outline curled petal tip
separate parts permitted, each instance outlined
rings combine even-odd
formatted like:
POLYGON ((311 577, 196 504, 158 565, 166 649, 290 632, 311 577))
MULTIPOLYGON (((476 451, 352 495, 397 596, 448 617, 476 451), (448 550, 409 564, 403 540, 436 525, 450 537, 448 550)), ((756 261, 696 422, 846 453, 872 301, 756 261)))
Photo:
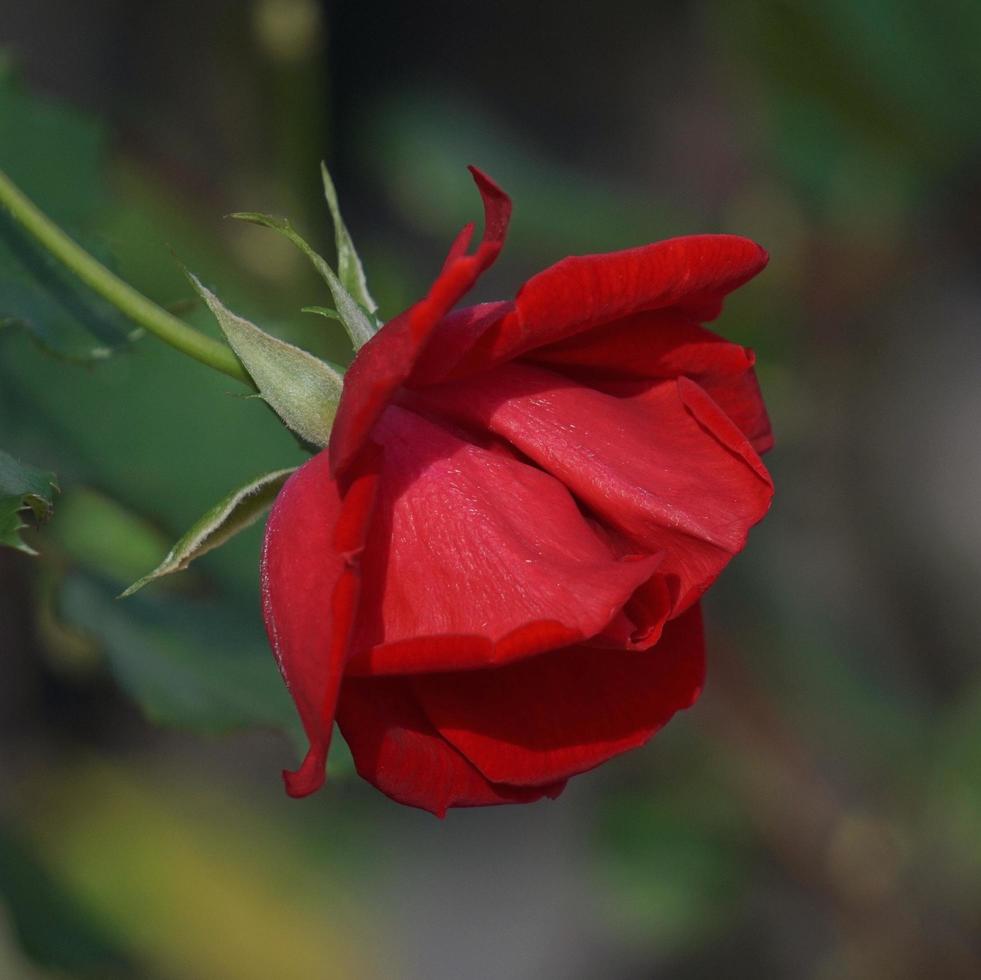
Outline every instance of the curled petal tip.
POLYGON ((406 381, 423 352, 434 329, 496 259, 503 246, 511 214, 511 199, 495 182, 476 167, 470 167, 471 172, 482 198, 484 213, 484 233, 473 255, 465 255, 473 230, 466 226, 456 238, 440 273, 424 298, 386 324, 373 339, 362 348, 346 374, 344 387, 333 426, 329 446, 332 476, 340 478, 355 460, 371 429, 401 385, 406 381))
POLYGON ((505 237, 511 213, 512 203, 508 194, 490 177, 474 165, 469 165, 468 168, 483 199, 485 211, 485 223, 484 242, 489 244, 493 241, 497 246, 495 257, 505 237))
POLYGON ((326 776, 325 769, 326 759, 323 753, 315 750, 309 750, 300 768, 295 772, 284 770, 282 774, 287 794, 293 798, 300 798, 311 795, 323 786, 326 776))
POLYGON ((503 195, 504 193, 496 182, 480 168, 470 163, 467 168, 478 185, 482 185, 503 195))

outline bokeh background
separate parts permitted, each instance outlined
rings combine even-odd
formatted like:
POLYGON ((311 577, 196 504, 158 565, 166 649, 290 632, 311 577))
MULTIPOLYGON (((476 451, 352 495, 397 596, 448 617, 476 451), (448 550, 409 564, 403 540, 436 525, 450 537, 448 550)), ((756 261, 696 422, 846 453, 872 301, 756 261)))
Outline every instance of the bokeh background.
MULTIPOLYGON (((269 232, 221 218, 235 209, 280 212, 331 255, 317 164, 327 158, 383 313, 391 316, 424 290, 455 230, 479 209, 464 164, 478 162, 514 196, 512 237, 477 298, 509 297, 524 278, 568 253, 609 250, 686 232, 727 231, 755 237, 772 252, 768 271, 731 300, 718 329, 755 349, 777 436, 774 509, 707 599, 711 659, 705 696, 646 747, 577 779, 557 803, 451 813, 445 821, 395 805, 358 780, 339 751, 328 790, 302 803, 284 797, 278 772, 299 758, 291 710, 265 646, 256 593, 257 526, 183 575, 121 603, 112 599, 221 495, 260 472, 297 463, 302 455, 271 414, 223 379, 148 338, 127 344, 121 324, 69 283, 37 300, 33 327, 0 325, 0 446, 58 474, 62 492, 52 522, 30 538, 42 557, 0 552, 0 977, 9 978, 539 980, 750 978, 873 980, 981 977, 981 605, 977 598, 981 557, 981 279, 981 5, 890 0, 607 1, 195 0, 0 0, 0 164, 57 220, 148 294, 212 331, 181 273, 182 262, 263 326, 343 364, 350 354, 337 325, 298 310, 328 300, 303 258, 269 232)), ((0 308, 18 287, 0 277, 0 308)))

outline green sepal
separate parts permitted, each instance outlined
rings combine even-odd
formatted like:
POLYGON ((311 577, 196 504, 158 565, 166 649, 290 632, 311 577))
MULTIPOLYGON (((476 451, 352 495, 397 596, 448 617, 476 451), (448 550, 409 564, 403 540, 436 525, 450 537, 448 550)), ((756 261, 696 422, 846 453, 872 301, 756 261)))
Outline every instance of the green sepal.
POLYGON ((30 555, 37 555, 36 551, 21 539, 19 532, 28 526, 21 516, 29 509, 39 523, 48 520, 53 512, 54 496, 59 490, 54 474, 22 463, 0 449, 0 545, 10 547, 30 555))
POLYGON ((336 248, 338 259, 338 277, 351 296, 370 314, 374 314, 378 307, 368 290, 366 278, 363 267, 340 211, 336 190, 326 164, 321 161, 321 173, 325 196, 334 226, 336 248))
POLYGON ((189 273, 191 282, 214 314, 226 338, 266 402, 272 407, 287 426, 309 444, 319 447, 326 446, 342 390, 343 376, 324 362, 305 351, 267 333, 249 321, 228 310, 217 297, 189 273))
POLYGON ((231 492, 201 517, 177 542, 158 566, 126 589, 119 598, 130 596, 155 579, 186 569, 193 560, 219 547, 231 538, 257 521, 269 508, 281 488, 294 469, 288 468, 265 474, 231 492))
POLYGON ((341 317, 337 310, 331 308, 320 306, 305 306, 301 308, 301 312, 314 314, 322 316, 328 319, 332 319, 340 321, 341 317))
POLYGON ((373 314, 369 314, 348 291, 326 261, 298 234, 287 219, 256 212, 236 212, 231 217, 272 229, 283 235, 305 254, 325 281, 333 297, 340 320, 352 343, 355 350, 359 349, 378 332, 379 323, 373 314))

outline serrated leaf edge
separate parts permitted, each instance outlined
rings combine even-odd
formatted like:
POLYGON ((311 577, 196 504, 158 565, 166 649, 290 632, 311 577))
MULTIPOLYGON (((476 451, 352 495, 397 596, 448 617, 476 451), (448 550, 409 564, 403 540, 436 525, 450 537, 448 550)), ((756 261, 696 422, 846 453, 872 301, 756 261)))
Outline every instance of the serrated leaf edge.
MULTIPOLYGON (((54 508, 53 500, 47 499, 35 490, 7 492, 5 498, 19 502, 12 513, 15 523, 9 528, 10 536, 0 541, 0 546, 8 547, 31 556, 37 556, 38 552, 20 538, 19 532, 30 527, 19 515, 26 510, 31 510, 39 524, 44 523, 51 518, 54 508)), ((52 497, 61 492, 56 475, 52 472, 35 467, 19 460, 0 450, 0 455, 5 456, 15 464, 23 469, 31 472, 45 484, 52 493, 52 497)))

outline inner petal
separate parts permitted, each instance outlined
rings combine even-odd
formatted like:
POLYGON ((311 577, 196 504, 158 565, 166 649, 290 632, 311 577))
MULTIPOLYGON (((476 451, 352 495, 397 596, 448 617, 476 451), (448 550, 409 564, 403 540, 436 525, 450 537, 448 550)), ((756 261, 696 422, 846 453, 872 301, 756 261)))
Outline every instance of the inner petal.
POLYGON ((755 356, 751 350, 730 342, 701 326, 691 317, 673 309, 634 314, 530 352, 527 359, 590 385, 617 393, 617 389, 631 380, 645 382, 687 376, 704 388, 748 438, 756 451, 762 453, 772 448, 773 438, 768 416, 754 371, 755 356))
POLYGON ((486 429, 503 438, 570 489, 596 516, 632 541, 638 550, 664 554, 658 571, 674 579, 677 612, 693 603, 744 543, 749 529, 767 512, 773 487, 760 461, 738 428, 700 387, 684 378, 651 384, 629 398, 617 398, 531 364, 513 362, 466 380, 427 388, 417 393, 420 404, 462 424, 486 429))
POLYGON ((660 557, 646 549, 621 557, 594 531, 561 481, 507 453, 492 451, 410 411, 394 406, 387 409, 371 438, 382 446, 383 460, 379 496, 362 561, 363 587, 347 673, 370 675, 484 667, 588 639, 602 632, 656 569, 660 557))

